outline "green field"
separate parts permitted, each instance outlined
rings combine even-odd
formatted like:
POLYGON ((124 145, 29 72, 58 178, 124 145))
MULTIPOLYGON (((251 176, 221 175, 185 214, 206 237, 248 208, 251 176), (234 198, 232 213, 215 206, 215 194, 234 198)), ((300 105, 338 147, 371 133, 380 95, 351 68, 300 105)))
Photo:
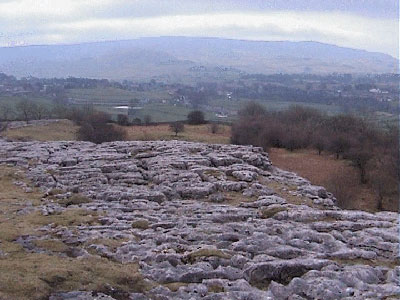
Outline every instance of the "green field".
POLYGON ((52 101, 50 99, 42 97, 21 96, 0 96, 0 105, 4 104, 6 105, 10 105, 10 106, 15 108, 15 105, 19 102, 24 100, 28 100, 33 101, 38 104, 52 105, 52 101))
POLYGON ((20 113, 17 108, 16 106, 19 102, 27 100, 34 102, 37 104, 43 105, 47 106, 48 110, 50 111, 54 108, 52 100, 44 97, 21 96, 0 96, 0 118, 4 117, 9 119, 10 120, 15 120, 20 118, 20 113), (11 110, 11 112, 6 113, 6 117, 3 111, 3 110, 4 108, 6 112, 7 111, 11 110))
MULTIPOLYGON (((183 105, 168 104, 173 97, 165 90, 156 89, 158 90, 143 92, 131 91, 115 88, 95 88, 91 89, 71 89, 67 91, 67 97, 73 99, 76 104, 94 103, 96 109, 110 113, 115 119, 118 114, 127 114, 127 111, 115 109, 114 106, 127 105, 133 100, 141 100, 147 104, 137 104, 141 109, 136 110, 131 119, 139 118, 143 121, 146 115, 150 116, 152 122, 168 122, 186 120, 188 113, 194 109, 183 105)), ((206 119, 214 121, 230 122, 236 118, 236 112, 246 105, 252 99, 240 99, 230 100, 218 98, 220 99, 210 99, 205 112, 206 119), (216 117, 216 112, 224 112, 228 114, 229 118, 220 118, 216 117)), ((285 110, 294 105, 299 105, 316 109, 329 115, 333 115, 343 113, 342 107, 335 105, 328 105, 316 103, 264 100, 266 101, 257 100, 261 104, 269 111, 280 111, 285 110)), ((2 104, 8 105, 15 111, 15 106, 19 101, 28 99, 46 105, 51 109, 53 105, 52 99, 41 97, 34 97, 22 95, 20 96, 0 96, 0 114, 2 104)), ((383 126, 388 123, 398 125, 398 118, 392 114, 376 112, 363 116, 368 120, 383 126)))
MULTIPOLYGON (((144 120, 145 116, 148 115, 151 117, 151 122, 162 122, 183 121, 187 119, 188 113, 194 109, 182 106, 177 106, 166 104, 147 104, 141 109, 136 110, 132 116, 131 114, 131 119, 140 118, 138 119, 144 120)), ((111 114, 115 116, 124 112, 121 110, 115 109, 111 107, 105 106, 97 106, 97 109, 111 114)), ((212 120, 214 121, 218 119, 213 112, 205 112, 205 116, 206 120, 212 120)))
POLYGON ((141 100, 145 99, 156 100, 167 100, 172 98, 167 92, 163 91, 156 91, 144 92, 130 91, 114 88, 96 88, 94 89, 72 89, 67 91, 67 96, 77 101, 81 101, 84 103, 85 101, 98 103, 111 104, 129 101, 136 99, 141 100))

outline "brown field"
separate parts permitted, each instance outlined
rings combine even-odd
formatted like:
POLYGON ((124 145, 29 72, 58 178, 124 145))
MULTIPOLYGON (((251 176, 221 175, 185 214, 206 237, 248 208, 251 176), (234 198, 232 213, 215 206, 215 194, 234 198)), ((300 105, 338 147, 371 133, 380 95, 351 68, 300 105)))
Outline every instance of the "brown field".
POLYGON ((52 123, 48 125, 40 126, 31 126, 20 128, 7 130, 5 134, 6 137, 17 140, 26 140, 49 141, 61 141, 63 140, 68 141, 76 139, 76 133, 78 129, 78 126, 74 125, 72 121, 67 120, 63 120, 56 123, 52 123))
POLYGON ((358 209, 372 211, 376 211, 376 204, 374 192, 368 186, 360 184, 358 171, 345 160, 336 160, 334 156, 326 154, 319 155, 315 150, 300 150, 292 152, 284 149, 279 149, 273 148, 269 150, 270 159, 274 165, 282 169, 294 172, 303 177, 309 180, 314 184, 323 186, 338 196, 348 199, 340 206, 350 209, 358 209))
POLYGON ((168 124, 161 124, 163 125, 141 126, 134 126, 126 127, 127 132, 128 136, 128 140, 183 140, 187 141, 200 142, 222 144, 226 144, 230 142, 230 126, 224 125, 220 125, 218 133, 215 134, 211 133, 209 125, 185 125, 184 132, 179 133, 175 137, 175 133, 171 132, 168 124))
MULTIPOLYGON (((163 125, 139 126, 122 127, 127 131, 127 140, 181 140, 199 142, 228 144, 230 141, 230 126, 220 124, 218 133, 213 134, 210 130, 210 125, 185 125, 184 132, 179 133, 177 136, 170 130, 168 124, 161 124, 163 125)), ((76 140, 76 133, 79 127, 75 125, 70 121, 61 121, 58 123, 54 123, 44 126, 35 126, 7 130, 5 134, 6 137, 17 140, 59 141, 66 140, 76 140)))

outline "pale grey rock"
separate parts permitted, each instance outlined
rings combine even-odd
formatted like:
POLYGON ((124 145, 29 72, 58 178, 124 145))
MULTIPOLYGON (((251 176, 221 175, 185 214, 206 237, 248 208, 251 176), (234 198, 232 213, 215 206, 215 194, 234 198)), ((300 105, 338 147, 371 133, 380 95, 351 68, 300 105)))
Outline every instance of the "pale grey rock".
POLYGON ((280 197, 275 195, 270 195, 272 196, 262 196, 258 197, 258 200, 253 202, 244 202, 240 204, 241 207, 252 208, 258 208, 265 207, 276 204, 281 204, 279 205, 287 204, 286 200, 280 197))
POLYGON ((258 174, 254 172, 250 171, 234 171, 233 173, 232 171, 232 176, 237 179, 241 181, 250 182, 254 181, 257 178, 258 174))
MULTIPOLYGON (((323 188, 314 186, 307 180, 272 166, 266 153, 256 147, 231 145, 211 145, 178 141, 140 141, 107 143, 96 145, 86 142, 7 142, 0 139, 0 164, 20 167, 34 185, 44 192, 43 202, 38 208, 28 204, 17 208, 20 215, 37 210, 45 215, 53 215, 77 208, 87 210, 98 216, 99 223, 64 227, 51 224, 39 228, 45 237, 62 241, 68 248, 67 252, 56 254, 82 260, 91 255, 97 255, 124 263, 138 262, 142 275, 156 286, 144 294, 131 293, 130 299, 369 299, 380 299, 399 294, 399 268, 393 264, 399 253, 398 214, 391 212, 373 213, 343 210, 335 206, 337 200, 323 188), (76 192, 91 199, 90 203, 62 207, 56 202, 71 197, 76 192), (188 284, 173 292, 161 284, 184 281, 188 284), (120 240, 116 247, 110 247, 94 242, 105 239, 120 240), (50 191, 55 188, 64 191, 55 197, 50 196, 50 191), (380 262, 382 266, 362 264, 369 261, 380 262), (274 191, 268 187, 281 184, 281 189, 274 191), (270 210, 272 216, 262 215, 263 210, 270 210), (281 195, 280 190, 291 195, 287 198, 281 195)), ((45 249, 37 248, 34 243, 38 236, 23 236, 16 240, 27 252, 48 253, 45 249)), ((95 297, 89 292, 74 292, 52 295, 72 298, 95 297)), ((14 183, 23 189, 32 188, 21 181, 14 183)))
POLYGON ((98 293, 95 295, 91 292, 82 292, 78 291, 76 292, 58 293, 50 296, 49 300, 114 300, 116 299, 109 296, 102 293, 98 293))
POLYGON ((275 281, 281 283, 288 284, 293 278, 302 276, 306 273, 311 270, 318 270, 327 265, 331 263, 327 260, 305 259, 293 259, 291 260, 277 260, 263 263, 259 263, 254 265, 250 267, 245 270, 244 275, 246 280, 253 284, 260 284, 271 281, 275 281))

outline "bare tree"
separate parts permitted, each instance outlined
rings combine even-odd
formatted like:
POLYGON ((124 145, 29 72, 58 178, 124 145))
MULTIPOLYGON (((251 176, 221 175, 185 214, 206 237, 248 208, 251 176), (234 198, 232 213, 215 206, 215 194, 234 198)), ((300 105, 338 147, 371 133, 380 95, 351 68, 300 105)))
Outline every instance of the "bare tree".
POLYGON ((47 118, 50 112, 49 111, 46 105, 42 104, 33 104, 32 107, 32 113, 34 118, 38 120, 40 120, 44 118, 47 118))
POLYGON ((326 147, 326 142, 322 135, 323 134, 317 134, 314 137, 313 145, 318 152, 319 155, 321 155, 322 151, 324 151, 326 147))
POLYGON ((175 136, 179 135, 177 134, 184 131, 184 124, 181 122, 174 122, 170 124, 170 130, 175 133, 175 136))
POLYGON ((332 139, 329 146, 329 150, 336 154, 336 159, 339 159, 340 155, 343 155, 350 147, 351 146, 349 138, 343 135, 337 135, 332 138, 332 139))
POLYGON ((360 181, 363 185, 367 183, 367 166, 369 161, 373 158, 372 147, 367 147, 366 145, 362 145, 362 146, 355 149, 351 149, 349 155, 348 153, 348 158, 352 161, 353 165, 359 170, 360 174, 360 181))
POLYGON ((23 101, 18 102, 16 106, 16 108, 20 115, 22 119, 28 123, 29 123, 29 121, 33 119, 35 107, 35 104, 30 101, 26 100, 21 100, 23 101))

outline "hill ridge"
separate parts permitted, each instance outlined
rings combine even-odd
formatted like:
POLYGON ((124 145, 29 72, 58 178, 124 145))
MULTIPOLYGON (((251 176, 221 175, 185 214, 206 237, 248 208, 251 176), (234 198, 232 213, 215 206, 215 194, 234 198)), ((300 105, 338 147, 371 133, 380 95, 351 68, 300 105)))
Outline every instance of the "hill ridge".
POLYGON ((18 76, 55 77, 64 77, 69 76, 118 79, 161 76, 176 75, 181 77, 190 74, 189 67, 180 65, 166 67, 158 65, 158 60, 169 57, 173 57, 178 61, 190 60, 196 65, 233 67, 249 73, 329 73, 385 73, 398 72, 398 60, 387 54, 310 41, 258 41, 215 38, 179 37, 147 37, 129 40, 107 41, 59 45, 44 45, 24 46, 9 48, 0 48, 0 71, 18 76), (154 57, 154 61, 145 60, 139 50, 143 50, 154 57), (118 68, 113 66, 119 64, 118 68))

